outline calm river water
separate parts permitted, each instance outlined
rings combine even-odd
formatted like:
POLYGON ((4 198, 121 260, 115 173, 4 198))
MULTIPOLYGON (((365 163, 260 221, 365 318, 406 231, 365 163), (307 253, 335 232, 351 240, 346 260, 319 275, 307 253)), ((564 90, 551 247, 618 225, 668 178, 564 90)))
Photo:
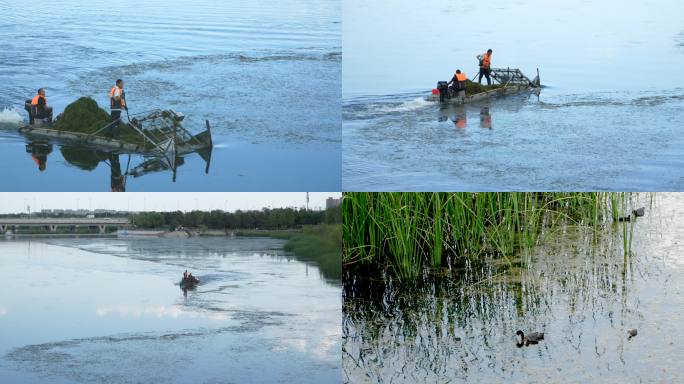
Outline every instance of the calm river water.
POLYGON ((0 236, 0 266, 16 283, 10 284, 0 301, 0 375, 2 383, 150 383, 155 382, 192 383, 251 383, 274 382, 311 383, 338 383, 340 379, 341 330, 340 281, 322 279, 316 265, 281 250, 285 241, 265 238, 201 238, 183 239, 88 237, 55 237, 16 237, 10 241, 0 236), (196 289, 183 292, 178 285, 185 269, 203 281, 196 289))
POLYGON ((514 267, 506 267, 501 259, 468 263, 456 269, 450 279, 436 279, 408 288, 395 283, 377 284, 350 275, 345 278, 343 320, 343 366, 345 382, 424 383, 486 382, 497 383, 558 383, 565 382, 592 383, 681 382, 684 378, 684 328, 684 313, 681 309, 684 302, 684 194, 658 194, 653 205, 649 196, 641 195, 633 207, 646 206, 646 215, 635 221, 632 255, 624 256, 621 224, 606 223, 597 227, 597 233, 587 228, 565 228, 533 251, 530 268, 521 268, 513 259, 514 267), (545 340, 537 344, 517 347, 516 330, 545 332, 545 340), (626 330, 638 329, 637 337, 628 340, 626 330))
POLYGON ((143 2, 124 0, 115 4, 87 1, 54 1, 43 5, 40 12, 44 21, 36 24, 36 17, 23 1, 0 2, 0 75, 4 85, 0 100, 0 176, 3 180, 0 190, 110 191, 110 175, 117 164, 108 157, 120 156, 121 172, 139 167, 147 172, 130 172, 126 183, 127 191, 234 191, 339 190, 341 186, 341 2, 320 0, 237 1, 227 2, 214 0, 165 2, 155 0, 143 2), (187 116, 183 125, 194 134, 204 130, 206 118, 211 122, 214 146, 207 168, 207 155, 192 154, 180 158, 175 178, 168 165, 144 163, 150 159, 118 152, 76 149, 58 142, 48 143, 16 133, 28 121, 22 102, 34 96, 38 88, 45 88, 48 102, 58 113, 80 96, 92 96, 102 108, 109 104, 109 92, 117 78, 123 78, 131 113, 158 108, 180 110, 187 116), (33 157, 46 164, 42 172, 33 157))
POLYGON ((343 120, 343 188, 348 191, 463 190, 682 190, 684 183, 679 171, 684 165, 684 138, 679 134, 684 123, 684 55, 684 27, 679 16, 684 10, 684 3, 673 0, 656 0, 645 7, 637 1, 612 1, 565 3, 525 0, 513 3, 497 0, 483 0, 414 2, 406 0, 394 2, 347 0, 344 7, 343 120), (459 107, 438 105, 424 101, 439 80, 450 80, 455 70, 460 68, 471 80, 478 70, 476 56, 492 48, 492 68, 518 68, 532 79, 539 68, 543 88, 539 96, 528 94, 514 95, 459 107), (456 126, 458 121, 465 121, 463 129, 456 126))

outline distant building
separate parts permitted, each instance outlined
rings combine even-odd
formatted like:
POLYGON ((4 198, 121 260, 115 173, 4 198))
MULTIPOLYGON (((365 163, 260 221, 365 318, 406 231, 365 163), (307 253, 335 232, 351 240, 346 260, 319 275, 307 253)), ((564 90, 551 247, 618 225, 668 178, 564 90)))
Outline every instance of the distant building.
POLYGON ((48 214, 52 213, 53 212, 52 209, 43 209, 42 208, 41 213, 48 214))
POLYGON ((329 197, 326 201, 326 209, 327 209, 331 207, 337 206, 341 204, 341 198, 338 198, 336 199, 332 197, 329 197))

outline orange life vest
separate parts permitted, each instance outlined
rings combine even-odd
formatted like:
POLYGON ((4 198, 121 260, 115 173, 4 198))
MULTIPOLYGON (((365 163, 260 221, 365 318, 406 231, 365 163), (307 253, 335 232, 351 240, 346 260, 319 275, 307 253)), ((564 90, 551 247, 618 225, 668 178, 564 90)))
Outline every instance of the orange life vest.
POLYGON ((39 98, 43 98, 43 99, 46 105, 47 103, 45 97, 39 94, 32 99, 31 105, 38 105, 38 102, 39 98))
POLYGON ((491 129, 492 127, 491 115, 485 115, 487 116, 482 116, 481 120, 481 124, 482 128, 491 129))
POLYGON ((122 90, 118 87, 113 87, 110 92, 111 110, 121 110, 125 104, 125 100, 121 97, 119 101, 114 100, 114 91, 118 89, 120 90, 120 95, 122 94, 122 90))
POLYGON ((489 68, 490 66, 490 55, 486 54, 488 53, 483 53, 482 56, 482 60, 481 67, 485 68, 489 68))
POLYGON ((44 110, 43 106, 38 105, 39 98, 43 98, 44 101, 47 106, 47 102, 44 96, 43 96, 39 94, 33 98, 31 103, 32 107, 31 108, 31 112, 33 115, 37 115, 43 112, 44 112, 44 110))
POLYGON ((456 127, 459 128, 465 128, 467 123, 464 116, 463 118, 459 116, 459 117, 456 123, 456 127))
POLYGON ((465 73, 457 73, 453 75, 457 80, 458 81, 454 83, 454 89, 457 90, 465 90, 466 88, 466 80, 467 78, 465 73))

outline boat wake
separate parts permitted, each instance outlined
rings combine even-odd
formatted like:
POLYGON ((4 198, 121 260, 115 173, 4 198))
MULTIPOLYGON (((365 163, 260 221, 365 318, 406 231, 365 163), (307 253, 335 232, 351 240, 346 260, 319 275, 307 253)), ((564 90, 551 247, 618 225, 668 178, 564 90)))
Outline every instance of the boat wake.
POLYGON ((24 117, 22 114, 22 109, 16 106, 10 106, 12 107, 7 107, 0 110, 0 124, 4 124, 13 126, 17 126, 17 127, 25 125, 26 122, 24 117))
POLYGON ((400 114, 422 109, 426 107, 435 106, 436 103, 428 101, 423 97, 418 97, 410 101, 384 103, 372 102, 365 104, 356 104, 343 107, 343 119, 348 120, 367 119, 374 118, 386 115, 400 114))

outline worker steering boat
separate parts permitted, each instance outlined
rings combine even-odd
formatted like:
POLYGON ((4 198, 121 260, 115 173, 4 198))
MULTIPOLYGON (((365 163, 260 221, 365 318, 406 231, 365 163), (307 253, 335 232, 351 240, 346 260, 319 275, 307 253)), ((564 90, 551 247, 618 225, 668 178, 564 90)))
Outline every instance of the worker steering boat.
POLYGON ((536 77, 531 80, 518 69, 510 68, 491 68, 491 61, 492 49, 478 56, 479 70, 471 81, 458 68, 450 81, 438 81, 437 86, 427 98, 427 101, 446 103, 453 103, 462 104, 486 99, 492 97, 530 91, 539 91, 541 87, 538 68, 536 77), (482 77, 486 78, 487 86, 481 85, 482 77), (478 82, 473 81, 479 76, 478 82))

